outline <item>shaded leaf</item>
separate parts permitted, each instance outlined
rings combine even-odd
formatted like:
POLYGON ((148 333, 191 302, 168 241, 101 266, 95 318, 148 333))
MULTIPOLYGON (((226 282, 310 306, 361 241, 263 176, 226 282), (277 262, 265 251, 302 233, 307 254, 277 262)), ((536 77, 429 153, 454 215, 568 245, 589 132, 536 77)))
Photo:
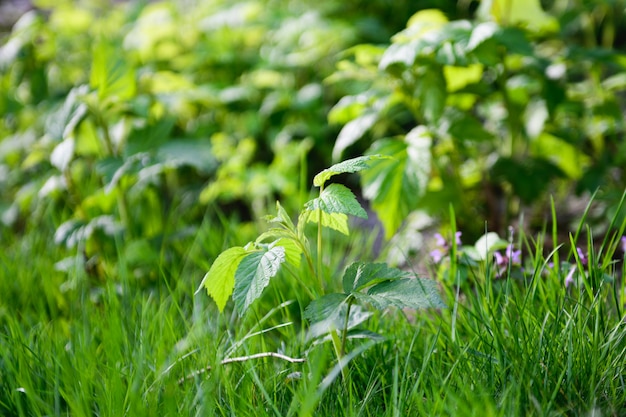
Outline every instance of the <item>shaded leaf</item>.
POLYGON ((340 184, 331 184, 321 192, 319 197, 309 201, 305 205, 305 209, 312 211, 319 209, 326 213, 342 213, 348 215, 352 215, 363 218, 367 218, 367 214, 354 195, 348 188, 340 184))
POLYGON ((200 288, 204 286, 207 290, 208 295, 212 297, 216 303, 220 312, 223 311, 228 299, 232 294, 235 282, 235 275, 241 260, 245 257, 248 252, 242 247, 233 247, 221 253, 216 259, 202 281, 200 288))
POLYGON ((376 309, 384 309, 391 306, 402 308, 422 309, 427 308, 445 308, 446 306, 439 293, 439 289, 436 281, 427 279, 417 278, 404 278, 404 279, 382 282, 370 288, 366 295, 358 294, 354 294, 357 299, 371 303, 376 309))
POLYGON ((425 119, 432 124, 436 124, 443 113, 447 96, 447 92, 446 81, 444 76, 442 67, 436 66, 429 66, 427 70, 419 77, 416 92, 417 97, 420 103, 420 109, 425 119))
POLYGON ((239 264, 235 274, 235 284, 233 292, 233 297, 237 310, 241 316, 256 299, 260 296, 272 277, 276 276, 281 265, 286 260, 285 248, 281 246, 273 246, 266 250, 253 252, 246 255, 239 264))
POLYGON ((347 296, 345 294, 333 293, 323 296, 311 302, 305 311, 305 317, 311 324, 307 333, 307 339, 310 340, 329 334, 330 332, 345 328, 349 330, 353 329, 361 324, 371 317, 372 313, 355 304, 351 305, 346 324, 346 317, 348 310, 347 296))
POLYGON ((390 268, 386 263, 371 263, 355 262, 348 267, 345 272, 343 278, 343 288, 346 293, 352 293, 356 291, 360 291, 366 287, 373 285, 382 281, 390 280, 394 280, 407 277, 409 273, 396 268, 390 268))
POLYGON ((346 304, 347 296, 346 294, 335 293, 331 293, 314 300, 306 307, 303 317, 311 322, 318 322, 324 320, 335 320, 340 314, 341 307, 346 304))
POLYGON ((167 141, 158 148, 157 155, 157 159, 161 161, 169 167, 190 166, 201 172, 207 173, 212 172, 217 168, 217 161, 212 152, 210 141, 206 140, 192 139, 177 139, 167 141))

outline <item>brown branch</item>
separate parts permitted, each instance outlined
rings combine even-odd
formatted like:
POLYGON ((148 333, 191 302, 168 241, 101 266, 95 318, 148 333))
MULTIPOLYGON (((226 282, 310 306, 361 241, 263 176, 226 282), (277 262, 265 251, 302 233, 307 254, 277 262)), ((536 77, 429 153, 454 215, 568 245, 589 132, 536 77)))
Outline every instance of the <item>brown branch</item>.
MULTIPOLYGON (((307 360, 303 358, 294 358, 275 352, 264 352, 246 356, 227 358, 220 362, 221 366, 222 365, 228 364, 236 362, 242 362, 254 359, 269 357, 272 357, 284 360, 291 363, 301 363, 307 360)), ((179 385, 183 383, 188 380, 193 378, 212 369, 213 368, 209 365, 206 367, 195 371, 178 380, 179 385)))

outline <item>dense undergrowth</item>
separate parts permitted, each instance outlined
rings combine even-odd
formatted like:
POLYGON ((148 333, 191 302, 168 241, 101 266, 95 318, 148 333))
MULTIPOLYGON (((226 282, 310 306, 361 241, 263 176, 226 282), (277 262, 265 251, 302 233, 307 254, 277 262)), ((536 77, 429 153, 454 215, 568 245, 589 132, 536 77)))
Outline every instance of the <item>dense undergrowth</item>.
POLYGON ((362 1, 132 2, 38 0, 0 42, 0 416, 112 415, 397 416, 626 415, 625 227, 624 112, 625 71, 623 1, 576 1, 534 1, 362 1))

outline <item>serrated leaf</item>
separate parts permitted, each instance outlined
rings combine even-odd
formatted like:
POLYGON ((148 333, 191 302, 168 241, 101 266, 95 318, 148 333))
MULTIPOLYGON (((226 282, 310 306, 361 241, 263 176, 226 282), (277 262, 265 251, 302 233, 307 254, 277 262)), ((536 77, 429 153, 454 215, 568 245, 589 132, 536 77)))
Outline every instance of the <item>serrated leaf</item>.
POLYGON ((285 248, 281 246, 274 246, 266 250, 253 252, 246 255, 239 264, 235 274, 235 283, 233 293, 233 298, 237 309, 240 315, 244 314, 254 300, 255 301, 260 296, 272 277, 276 276, 279 270, 281 265, 286 259, 285 248))
POLYGON ((408 273, 396 268, 390 268, 386 263, 371 263, 355 262, 348 267, 344 273, 343 280, 343 288, 346 293, 352 293, 356 291, 360 291, 366 287, 383 281, 400 279, 408 277, 408 273))
POLYGON ((345 173, 354 173, 368 169, 372 161, 375 161, 385 157, 381 155, 370 154, 372 155, 361 156, 356 158, 346 160, 333 165, 317 174, 314 178, 313 182, 315 186, 320 187, 330 178, 335 175, 345 173))
POLYGON ((340 213, 327 213, 318 209, 310 211, 308 210, 302 213, 301 217, 301 221, 316 223, 318 222, 321 212, 321 222, 323 227, 327 227, 337 231, 347 236, 349 235, 348 219, 346 214, 340 213))
POLYGON ((267 217, 267 221, 271 223, 278 223, 282 225, 286 229, 295 232, 296 229, 291 218, 281 204, 277 200, 276 204, 277 212, 277 216, 271 216, 267 217))
POLYGON ((271 246, 279 246, 284 248, 285 252, 285 258, 286 262, 298 269, 300 268, 301 260, 303 251, 300 245, 292 238, 282 238, 275 241, 271 246))
POLYGON ((235 282, 235 274, 241 261, 248 253, 243 247, 233 247, 221 253, 216 259, 202 281, 200 288, 204 286, 207 290, 208 295, 211 296, 216 303, 220 312, 223 311, 228 299, 232 294, 235 282))
POLYGON ((321 192, 319 197, 309 201, 305 205, 306 210, 314 211, 319 209, 326 213, 342 213, 348 215, 352 215, 363 218, 367 218, 367 214, 354 195, 348 188, 340 184, 331 184, 321 192))
POLYGON ((373 153, 385 155, 390 158, 378 159, 372 162, 370 168, 361 175, 364 196, 372 202, 372 207, 377 213, 385 229, 385 235, 387 239, 391 238, 409 213, 416 208, 419 201, 425 192, 429 180, 431 155, 430 151, 431 139, 428 132, 421 126, 408 133, 404 141, 396 139, 385 139, 375 142, 370 150, 373 153))
POLYGON ((427 279, 417 278, 406 278, 397 280, 388 281, 375 285, 369 289, 366 295, 360 294, 354 294, 357 299, 371 303, 376 308, 381 310, 391 306, 402 308, 422 309, 427 308, 445 308, 446 306, 439 293, 439 289, 436 281, 427 279))
POLYGON ((339 316, 340 310, 343 305, 345 305, 347 298, 347 294, 331 293, 314 300, 306 307, 303 317, 311 322, 318 322, 324 320, 331 320, 339 316))

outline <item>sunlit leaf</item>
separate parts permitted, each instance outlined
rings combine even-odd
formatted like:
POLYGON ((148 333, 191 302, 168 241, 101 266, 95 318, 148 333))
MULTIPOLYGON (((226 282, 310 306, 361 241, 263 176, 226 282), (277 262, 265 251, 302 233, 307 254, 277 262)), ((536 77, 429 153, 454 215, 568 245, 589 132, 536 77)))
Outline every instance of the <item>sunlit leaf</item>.
POLYGON ((249 253, 242 247, 233 247, 224 251, 218 256, 205 276, 200 286, 204 286, 207 290, 208 295, 212 297, 216 303, 221 313, 223 311, 227 301, 233 292, 236 272, 241 261, 249 253))
POLYGON ((496 250, 503 249, 508 245, 508 242, 500 238, 498 234, 494 232, 488 232, 479 238, 474 245, 474 251, 471 252, 478 256, 474 258, 477 260, 483 261, 488 259, 488 256, 496 250))
POLYGON ((557 19, 549 15, 543 11, 540 0, 483 0, 480 5, 478 14, 486 17, 490 17, 495 21, 503 26, 512 25, 520 25, 534 31, 547 32, 557 32, 559 27, 557 19))
POLYGON ((355 173, 369 168, 372 162, 385 157, 381 155, 371 154, 371 155, 356 157, 358 158, 349 159, 333 165, 317 174, 314 178, 313 182, 315 186, 320 187, 330 178, 335 175, 345 173, 355 173))
POLYGON ((292 238, 282 238, 277 240, 273 244, 273 246, 279 246, 284 248, 285 254, 285 259, 287 263, 293 266, 297 269, 301 268, 300 267, 303 251, 301 246, 292 238))
POLYGON ((252 303, 260 296, 272 277, 276 276, 282 263, 286 260, 285 248, 281 246, 274 246, 266 250, 256 251, 248 254, 240 261, 235 274, 235 283, 233 293, 233 297, 237 310, 242 316, 252 303))
POLYGON ((321 215, 321 222, 322 226, 335 230, 347 236, 349 235, 348 218, 346 214, 340 213, 327 213, 318 209, 314 210, 307 210, 301 214, 300 221, 318 223, 321 215))
POLYGON ((56 146, 50 156, 50 160, 51 164, 61 171, 65 171, 68 167, 74 156, 75 142, 73 138, 69 138, 64 140, 56 146))
POLYGON ((363 218, 367 218, 367 214, 354 195, 348 188, 340 184, 331 184, 321 192, 319 197, 309 201, 305 205, 305 209, 312 211, 319 209, 326 213, 342 213, 347 215, 351 215, 363 218))
POLYGON ((94 47, 90 81, 91 87, 98 90, 98 96, 102 99, 109 99, 124 100, 132 98, 135 94, 136 88, 135 73, 134 68, 130 66, 129 61, 124 59, 121 52, 121 48, 105 42, 100 42, 94 47))

